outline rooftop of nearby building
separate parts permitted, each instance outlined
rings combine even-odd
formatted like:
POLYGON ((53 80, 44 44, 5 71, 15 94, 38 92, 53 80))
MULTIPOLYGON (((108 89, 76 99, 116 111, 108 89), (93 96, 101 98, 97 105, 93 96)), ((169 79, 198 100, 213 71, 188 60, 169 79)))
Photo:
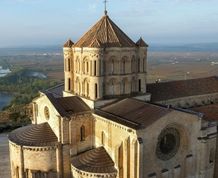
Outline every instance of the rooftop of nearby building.
POLYGON ((59 97, 63 97, 64 85, 64 83, 57 85, 46 90, 45 92, 53 94, 54 97, 58 98, 59 97))
POLYGON ((114 166, 114 162, 113 161, 104 148, 105 147, 99 147, 83 153, 77 156, 73 157, 72 162, 72 166, 76 168, 85 172, 94 173, 116 173, 117 171, 114 166))
POLYGON ((191 109, 191 110, 202 113, 203 114, 204 114, 203 118, 206 120, 211 121, 218 121, 218 104, 210 104, 212 105, 207 105, 194 108, 191 109))
POLYGON ((28 146, 53 146, 57 144, 58 140, 56 136, 52 130, 48 123, 41 123, 43 124, 31 125, 23 127, 22 127, 13 131, 9 134, 9 140, 19 145, 28 146))
POLYGON ((151 95, 151 101, 154 102, 165 100, 167 100, 184 97, 200 95, 213 93, 217 93, 218 91, 218 77, 214 76, 211 77, 194 79, 186 80, 175 81, 147 84, 147 92, 152 94, 151 95))
POLYGON ((173 109, 156 105, 144 102, 139 100, 128 98, 123 100, 122 100, 104 107, 100 109, 96 109, 95 112, 96 114, 111 120, 135 129, 145 128, 147 127, 159 119, 172 111, 173 109))
POLYGON ((96 48, 105 47, 135 47, 137 46, 136 43, 131 40, 115 23, 110 19, 108 15, 105 15, 77 42, 72 46, 75 47, 92 47, 96 48))

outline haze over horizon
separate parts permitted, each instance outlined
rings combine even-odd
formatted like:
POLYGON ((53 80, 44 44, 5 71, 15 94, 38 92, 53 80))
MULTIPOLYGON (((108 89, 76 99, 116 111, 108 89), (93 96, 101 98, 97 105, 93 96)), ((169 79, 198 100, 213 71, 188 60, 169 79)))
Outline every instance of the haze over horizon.
MULTIPOLYGON (((218 0, 211 0, 210 2, 203 0, 128 0, 124 1, 118 0, 109 0, 108 5, 108 13, 111 19, 131 38, 136 41, 141 35, 148 44, 175 44, 198 43, 209 43, 218 42, 218 14, 217 10, 218 4, 218 0)), ((93 25, 104 15, 104 7, 103 0, 95 0, 91 1, 85 0, 78 1, 68 0, 61 1, 57 0, 0 0, 0 19, 1 23, 0 34, 0 47, 40 46, 62 44, 70 37, 75 42, 93 25)))

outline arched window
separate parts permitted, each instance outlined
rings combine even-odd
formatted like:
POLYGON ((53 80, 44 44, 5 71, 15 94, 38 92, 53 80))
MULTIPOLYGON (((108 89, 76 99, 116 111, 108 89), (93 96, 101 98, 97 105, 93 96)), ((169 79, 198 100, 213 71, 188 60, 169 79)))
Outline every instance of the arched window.
POLYGON ((83 124, 80 128, 80 141, 85 141, 85 126, 83 124))
POLYGON ((72 70, 71 69, 71 65, 70 58, 68 58, 68 71, 72 70))
POLYGON ((95 87, 95 97, 97 100, 98 96, 98 86, 96 82, 95 87))
POLYGON ((121 85, 120 88, 120 94, 125 94, 125 89, 126 85, 125 84, 125 80, 122 80, 120 84, 121 85))
POLYGON ((98 75, 97 74, 97 63, 95 59, 94 64, 94 76, 98 75))
POLYGON ((86 92, 88 98, 89 95, 89 83, 87 81, 86 88, 86 92))
POLYGON ((137 64, 138 64, 137 68, 137 72, 140 72, 140 58, 138 58, 137 64))
POLYGON ((136 72, 136 65, 135 56, 133 56, 131 62, 131 71, 132 73, 136 72))
POLYGON ((139 84, 138 88, 139 86, 138 91, 141 92, 141 79, 138 80, 138 86, 139 84))
POLYGON ((114 95, 115 93, 115 83, 114 79, 111 79, 110 83, 109 81, 109 91, 110 95, 114 95))
POLYGON ((90 62, 86 61, 86 74, 90 73, 89 72, 89 63, 90 62))
POLYGON ((124 58, 122 61, 121 70, 121 74, 125 74, 125 68, 126 62, 124 58))
POLYGON ((68 78, 68 91, 72 90, 71 89, 71 80, 72 79, 68 78))
POLYGON ((114 59, 112 59, 111 62, 111 74, 114 74, 114 59))

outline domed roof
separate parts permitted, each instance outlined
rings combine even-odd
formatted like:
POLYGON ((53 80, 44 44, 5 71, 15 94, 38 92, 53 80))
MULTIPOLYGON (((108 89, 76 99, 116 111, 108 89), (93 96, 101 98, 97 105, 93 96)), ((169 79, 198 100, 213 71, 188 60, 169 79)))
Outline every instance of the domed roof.
POLYGON ((79 170, 80 170, 91 173, 116 173, 117 171, 114 166, 114 162, 113 161, 104 148, 105 147, 99 147, 81 154, 77 156, 72 159, 72 166, 79 170))
POLYGON ((77 42, 75 43, 73 47, 136 47, 136 45, 120 28, 110 19, 108 15, 105 15, 77 42))
POLYGON ((9 140, 19 145, 28 146, 52 146, 56 145, 58 140, 56 136, 50 127, 48 123, 41 123, 43 124, 24 126, 26 127, 22 127, 13 131, 9 134, 9 140))

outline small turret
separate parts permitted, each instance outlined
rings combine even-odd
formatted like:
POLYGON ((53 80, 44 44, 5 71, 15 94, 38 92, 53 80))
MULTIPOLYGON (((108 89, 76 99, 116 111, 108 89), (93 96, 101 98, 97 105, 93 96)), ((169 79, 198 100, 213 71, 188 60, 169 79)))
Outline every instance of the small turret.
POLYGON ((64 60, 64 67, 65 83, 65 91, 69 92, 73 90, 73 78, 74 80, 73 71, 73 56, 72 47, 74 44, 71 40, 70 38, 69 40, 67 40, 63 46, 64 60))

